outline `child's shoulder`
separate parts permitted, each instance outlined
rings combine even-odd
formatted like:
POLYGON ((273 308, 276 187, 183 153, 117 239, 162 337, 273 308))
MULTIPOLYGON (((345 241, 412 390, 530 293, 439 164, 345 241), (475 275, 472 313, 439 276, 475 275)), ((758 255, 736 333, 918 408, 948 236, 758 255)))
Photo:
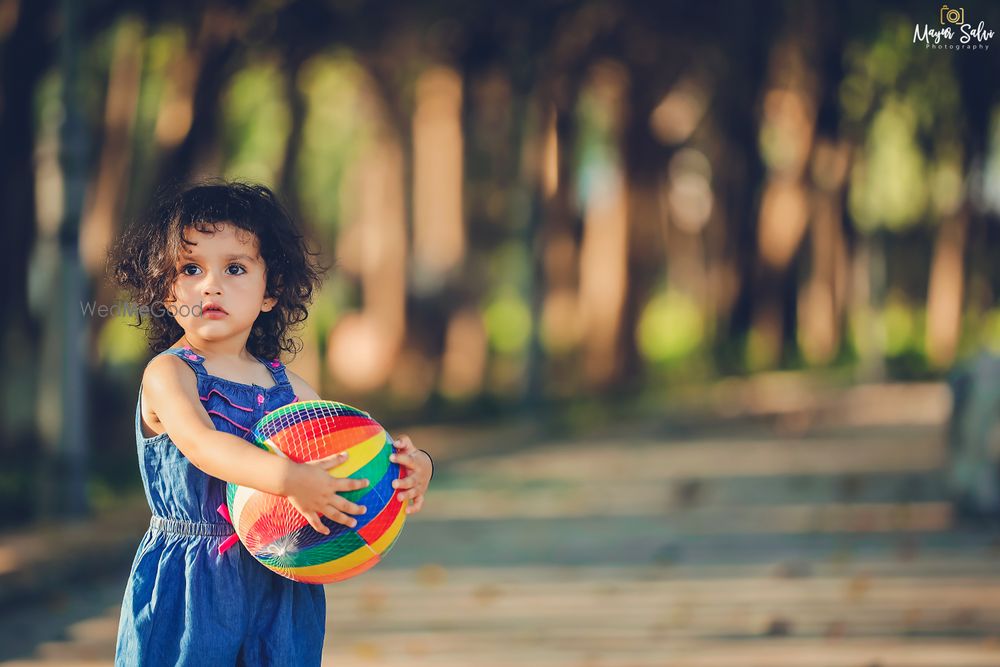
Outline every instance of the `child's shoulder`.
POLYGON ((320 396, 306 380, 290 370, 285 366, 286 375, 291 385, 298 400, 319 400, 320 396))
POLYGON ((143 386, 154 386, 158 388, 173 388, 190 384, 196 384, 195 375, 187 363, 179 357, 185 351, 171 348, 156 355, 148 362, 143 372, 142 381, 143 386))

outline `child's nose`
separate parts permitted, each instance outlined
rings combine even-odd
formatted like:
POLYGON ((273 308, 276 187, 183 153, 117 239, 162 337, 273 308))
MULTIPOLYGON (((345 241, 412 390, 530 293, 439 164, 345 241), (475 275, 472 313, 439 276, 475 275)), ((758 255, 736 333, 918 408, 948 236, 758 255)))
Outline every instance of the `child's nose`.
POLYGON ((221 288, 217 280, 213 277, 207 276, 203 285, 203 293, 206 295, 212 295, 221 294, 221 288))

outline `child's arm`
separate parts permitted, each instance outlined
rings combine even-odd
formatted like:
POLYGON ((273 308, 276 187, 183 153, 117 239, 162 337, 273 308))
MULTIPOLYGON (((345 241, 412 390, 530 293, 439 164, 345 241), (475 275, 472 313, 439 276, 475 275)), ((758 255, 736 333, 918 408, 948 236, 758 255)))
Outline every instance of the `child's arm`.
POLYGON ((368 486, 368 480, 334 478, 326 470, 344 463, 345 457, 339 455, 306 463, 298 463, 269 453, 234 435, 216 430, 198 396, 196 378, 184 362, 170 355, 160 355, 150 362, 143 376, 144 402, 155 413, 178 448, 199 469, 217 478, 277 495, 287 496, 292 504, 319 533, 328 534, 330 530, 320 521, 319 513, 345 525, 354 525, 357 521, 347 514, 364 514, 366 509, 343 498, 337 492, 360 489, 368 486))

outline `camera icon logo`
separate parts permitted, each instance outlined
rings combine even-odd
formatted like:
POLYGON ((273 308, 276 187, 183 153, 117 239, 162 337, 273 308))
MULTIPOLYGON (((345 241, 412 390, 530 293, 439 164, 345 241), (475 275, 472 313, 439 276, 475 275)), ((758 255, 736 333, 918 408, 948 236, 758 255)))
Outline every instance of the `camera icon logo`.
POLYGON ((940 22, 943 26, 948 23, 960 25, 964 23, 964 8, 960 8, 954 9, 950 8, 946 5, 942 5, 940 9, 940 22))

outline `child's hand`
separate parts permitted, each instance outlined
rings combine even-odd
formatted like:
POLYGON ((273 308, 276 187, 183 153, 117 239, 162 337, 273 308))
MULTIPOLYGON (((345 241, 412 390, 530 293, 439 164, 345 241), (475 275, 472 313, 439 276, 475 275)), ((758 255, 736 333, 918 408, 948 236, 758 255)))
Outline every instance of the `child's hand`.
POLYGON ((331 530, 321 522, 320 517, 324 515, 339 523, 351 527, 356 526, 357 520, 347 514, 363 514, 367 511, 365 507, 355 504, 337 494, 342 491, 351 491, 367 487, 370 481, 366 479, 336 478, 330 475, 327 471, 344 463, 348 457, 346 453, 340 453, 322 459, 294 465, 287 486, 286 496, 294 508, 301 513, 316 531, 327 536, 331 530))
POLYGON ((405 477, 392 481, 393 488, 403 490, 397 497, 402 502, 412 499, 412 504, 406 508, 406 514, 414 514, 421 510, 425 493, 429 483, 433 465, 429 456, 421 450, 416 449, 407 435, 403 435, 392 443, 399 450, 390 456, 390 460, 408 469, 405 477))

